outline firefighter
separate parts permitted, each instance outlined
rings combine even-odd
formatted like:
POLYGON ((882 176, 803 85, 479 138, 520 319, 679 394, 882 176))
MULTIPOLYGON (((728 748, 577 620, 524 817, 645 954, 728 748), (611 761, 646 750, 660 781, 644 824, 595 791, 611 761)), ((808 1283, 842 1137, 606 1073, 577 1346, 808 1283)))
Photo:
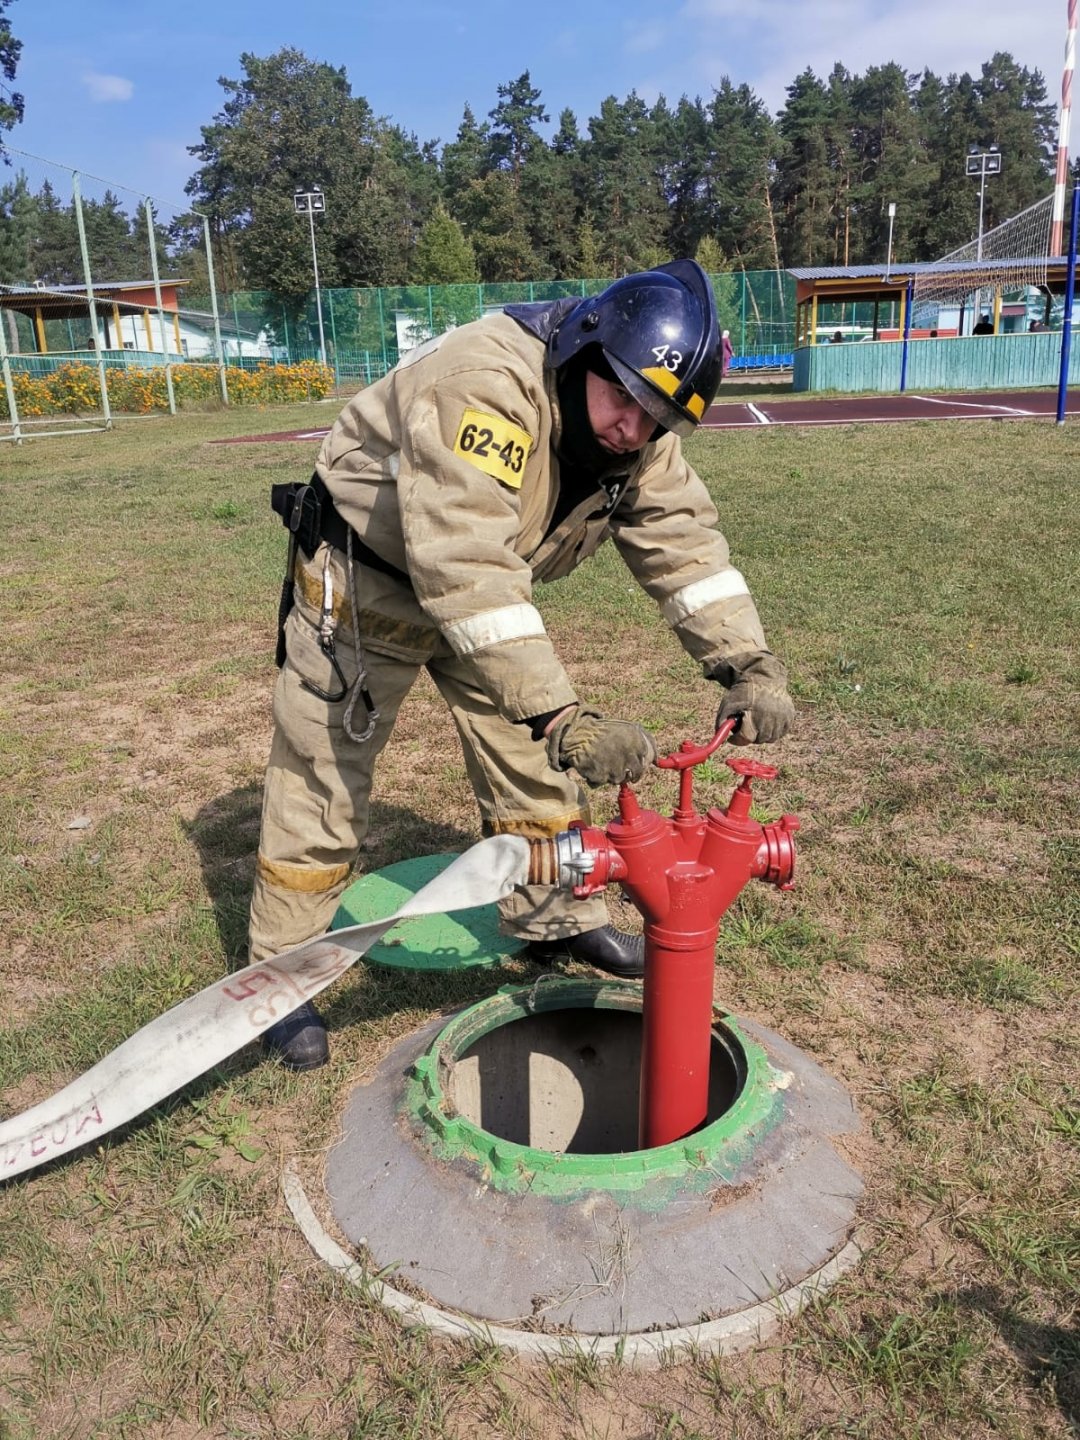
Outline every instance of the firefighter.
MULTIPOLYGON (((722 350, 711 284, 697 263, 684 259, 618 280, 596 297, 516 305, 439 336, 407 354, 388 375, 350 399, 323 443, 311 482, 274 488, 273 504, 289 528, 290 550, 281 609, 274 721, 250 922, 250 959, 257 962, 327 929, 367 831, 374 765, 414 679, 425 667, 453 715, 485 832, 547 837, 590 819, 588 798, 572 771, 590 787, 638 779, 656 757, 654 741, 641 724, 603 716, 579 699, 533 603, 533 586, 568 574, 610 538, 687 651, 724 690, 718 719, 741 714, 740 743, 779 741, 795 717, 782 663, 770 653, 753 601, 717 527, 718 513, 680 448, 709 408, 721 378, 722 350)), ((525 955, 544 964, 565 956, 623 978, 644 973, 643 941, 609 926, 603 896, 580 901, 552 887, 521 887, 499 905, 501 930, 528 942, 525 955)), ((263 1034, 263 1047, 294 1069, 312 1069, 329 1059, 325 1023, 307 1003, 263 1034)), ((596 616, 582 620, 583 644, 596 616)))

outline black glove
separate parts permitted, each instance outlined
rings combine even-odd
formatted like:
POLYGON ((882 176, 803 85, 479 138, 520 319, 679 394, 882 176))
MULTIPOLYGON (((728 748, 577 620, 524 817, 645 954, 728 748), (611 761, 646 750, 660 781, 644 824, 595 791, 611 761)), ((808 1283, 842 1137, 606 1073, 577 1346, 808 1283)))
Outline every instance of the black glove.
POLYGON ((728 688, 717 715, 716 726, 735 716, 741 716, 741 722, 731 738, 733 744, 769 744, 781 740, 795 720, 795 709, 787 689, 787 673, 783 664, 767 650, 731 657, 708 676, 728 688))
POLYGON ((631 722, 607 719, 591 708, 576 707, 556 722, 547 737, 547 755, 552 768, 561 770, 575 769, 590 786, 638 780, 657 755, 655 741, 641 726, 631 722))

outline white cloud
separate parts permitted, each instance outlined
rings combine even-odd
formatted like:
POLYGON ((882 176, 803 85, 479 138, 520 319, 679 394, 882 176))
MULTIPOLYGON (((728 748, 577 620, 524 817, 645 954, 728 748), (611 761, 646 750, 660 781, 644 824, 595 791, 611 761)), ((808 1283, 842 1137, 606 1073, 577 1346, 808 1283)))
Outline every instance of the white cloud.
POLYGON ((917 74, 926 67, 941 77, 966 71, 976 77, 995 51, 1008 51, 1019 64, 1042 71, 1049 102, 1056 105, 1059 98, 1066 23, 1065 7, 1057 4, 1023 5, 1014 0, 850 0, 706 0, 684 0, 675 25, 685 37, 691 37, 692 74, 683 80, 682 89, 707 91, 727 73, 735 83, 746 81, 774 112, 784 105, 786 87, 807 67, 824 79, 837 61, 854 73, 892 61, 917 74))
POLYGON ((131 100, 134 90, 133 82, 125 78, 91 71, 83 74, 82 79, 92 101, 105 103, 131 100))
POLYGON ((643 54, 658 51, 670 43, 671 33, 670 27, 667 23, 650 22, 629 24, 626 28, 625 50, 630 54, 643 54))

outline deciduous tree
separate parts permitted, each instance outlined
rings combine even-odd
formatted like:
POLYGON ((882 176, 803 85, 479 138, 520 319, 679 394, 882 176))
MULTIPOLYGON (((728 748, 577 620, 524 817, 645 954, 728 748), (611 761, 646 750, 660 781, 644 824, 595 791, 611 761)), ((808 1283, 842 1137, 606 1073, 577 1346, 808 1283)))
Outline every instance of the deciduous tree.
POLYGON ((187 188, 199 208, 212 216, 218 239, 234 238, 245 285, 288 295, 303 295, 313 284, 309 227, 294 208, 293 192, 321 187, 327 208, 316 220, 320 279, 325 286, 391 283, 405 279, 414 217, 401 211, 411 189, 402 164, 402 136, 375 116, 365 98, 353 96, 344 70, 310 60, 298 50, 286 48, 265 59, 247 53, 240 58, 244 77, 219 81, 229 98, 192 153, 201 164, 187 188))

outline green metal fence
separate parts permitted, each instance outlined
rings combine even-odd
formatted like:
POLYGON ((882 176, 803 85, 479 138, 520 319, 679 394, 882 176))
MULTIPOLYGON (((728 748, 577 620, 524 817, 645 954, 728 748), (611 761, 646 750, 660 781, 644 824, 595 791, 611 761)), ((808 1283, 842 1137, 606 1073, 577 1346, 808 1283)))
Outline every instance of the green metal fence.
MULTIPOLYGON (((368 383, 386 373, 405 352, 433 336, 515 303, 552 300, 600 293, 612 280, 604 278, 360 289, 320 289, 318 305, 314 292, 294 298, 259 291, 237 292, 219 297, 224 318, 231 320, 231 332, 244 339, 246 349, 257 347, 266 358, 292 363, 325 355, 338 381, 368 383)), ((783 271, 723 272, 711 276, 722 328, 729 330, 735 353, 735 370, 791 366, 794 316, 794 282, 783 271)), ((200 309, 205 299, 188 293, 184 304, 200 309)), ((247 355, 244 363, 258 363, 247 355)))
MULTIPOLYGON (((908 342, 906 389, 967 391, 1042 388, 1059 383, 1062 337, 1058 331, 1040 333, 960 338, 915 339, 908 342)), ((903 342, 896 340, 801 347, 794 353, 793 384, 794 391, 835 391, 844 393, 900 391, 903 342)), ((1080 348, 1072 347, 1068 384, 1080 384, 1080 348)))
MULTIPOLYGON (((112 426, 108 373, 125 367, 164 368, 168 409, 175 414, 173 375, 190 363, 217 367, 223 403, 228 403, 227 370, 324 359, 342 387, 359 387, 382 377, 403 355, 427 339, 515 303, 577 298, 601 292, 611 281, 610 277, 506 283, 321 290, 290 298, 266 292, 182 293, 178 316, 168 315, 180 349, 165 345, 166 319, 158 303, 162 350, 148 333, 148 347, 114 348, 94 309, 116 304, 104 290, 99 296, 86 260, 86 287, 33 288, 7 284, 5 290, 26 302, 23 309, 6 307, 0 341, 6 417, 0 419, 0 440, 21 441, 22 431, 13 379, 20 372, 41 378, 73 362, 96 370, 98 404, 88 395, 86 411, 70 422, 83 429, 112 426)), ((791 369, 795 307, 794 282, 783 271, 717 272, 711 278, 722 328, 728 331, 734 348, 733 370, 791 369)), ((80 204, 77 174, 72 178, 76 205, 80 204)))
MULTIPOLYGON (((185 363, 181 357, 143 350, 105 349, 99 351, 78 350, 57 351, 42 355, 21 353, 10 355, 8 361, 11 371, 25 373, 38 377, 47 376, 64 367, 75 364, 96 366, 100 357, 107 368, 123 368, 130 367, 149 368, 185 363)), ((209 363, 217 364, 212 357, 209 363)))

